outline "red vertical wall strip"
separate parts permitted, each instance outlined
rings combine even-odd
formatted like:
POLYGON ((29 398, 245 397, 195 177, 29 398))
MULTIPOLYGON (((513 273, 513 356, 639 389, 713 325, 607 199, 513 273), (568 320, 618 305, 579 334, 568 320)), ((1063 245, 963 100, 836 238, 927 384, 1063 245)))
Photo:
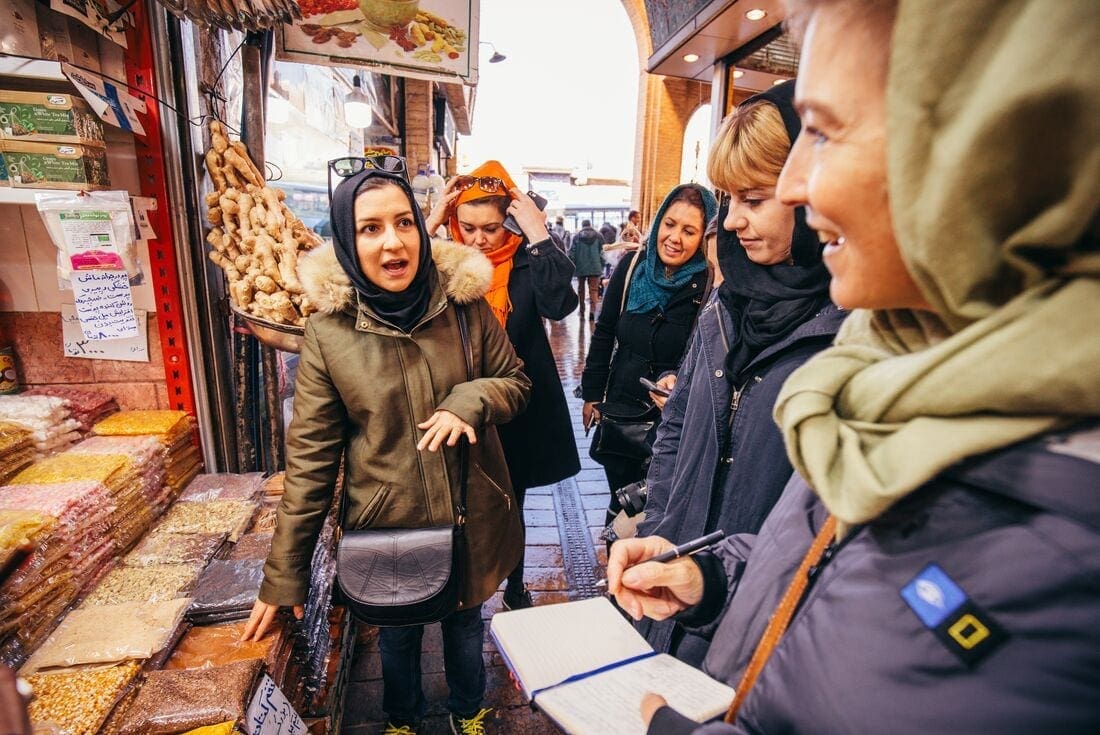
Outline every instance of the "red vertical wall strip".
POLYGON ((143 91, 148 110, 143 122, 147 136, 134 136, 142 196, 155 198, 159 206, 149 216, 159 239, 149 241, 152 278, 158 313, 158 328, 164 363, 169 404, 172 409, 195 413, 195 401, 187 345, 173 234, 170 217, 160 125, 162 114, 174 114, 167 110, 161 110, 154 98, 156 91, 153 45, 149 28, 148 12, 144 2, 136 2, 132 9, 135 19, 135 29, 127 33, 128 48, 125 53, 127 80, 134 88, 130 91, 139 97, 143 91))

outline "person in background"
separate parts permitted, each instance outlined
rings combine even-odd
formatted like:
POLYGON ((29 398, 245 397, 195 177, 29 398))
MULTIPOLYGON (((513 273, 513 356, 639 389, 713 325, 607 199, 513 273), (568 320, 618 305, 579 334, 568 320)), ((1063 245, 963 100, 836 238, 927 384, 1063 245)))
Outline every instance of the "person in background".
MULTIPOLYGON (((726 118, 711 145, 707 176, 723 193, 719 210, 716 255, 724 279, 711 303, 702 312, 692 344, 678 372, 657 382, 673 392, 664 407, 647 476, 645 518, 638 528, 638 536, 656 535, 678 544, 720 529, 728 533, 756 533, 792 474, 781 434, 772 417, 775 400, 786 378, 814 354, 830 345, 846 315, 828 301, 829 279, 816 233, 807 226, 805 211, 782 204, 776 196, 777 179, 801 127, 793 103, 794 83, 786 83, 744 101, 726 118)), ((701 664, 710 642, 674 623, 643 620, 637 625, 656 650, 668 652, 696 667, 701 664)), ((650 395, 660 405, 660 395, 650 395)))
POLYGON ((823 243, 833 302, 852 311, 833 345, 790 376, 774 409, 797 473, 758 534, 735 534, 710 552, 666 564, 640 563, 670 545, 656 536, 617 543, 609 561, 609 588, 632 617, 673 615, 713 636, 703 670, 738 689, 727 724, 688 722, 654 694, 642 697, 649 733, 996 733, 1100 733, 1100 502, 1100 333, 1095 326, 1100 276, 1100 6, 1091 0, 969 0, 932 4, 917 0, 800 0, 788 16, 806 25, 796 91, 803 128, 777 185, 780 201, 805 208, 823 243))
MULTIPOLYGON (((561 320, 577 307, 578 299, 572 288, 573 267, 556 236, 546 229, 546 215, 518 188, 500 163, 491 160, 474 169, 469 176, 453 177, 428 218, 428 227, 445 225, 455 241, 483 252, 493 264, 492 283, 486 297, 495 316, 505 329, 532 385, 527 409, 507 423, 497 426, 521 518, 527 489, 555 483, 579 473, 580 465, 567 403, 551 349, 540 319, 561 320), (524 233, 517 236, 503 227, 503 221, 511 213, 524 233)), ((531 607, 533 598, 525 588, 523 555, 509 576, 502 600, 506 610, 531 607)))
MULTIPOLYGON (((503 329, 484 297, 493 269, 482 253, 447 242, 432 244, 409 182, 400 174, 368 168, 343 180, 334 192, 331 207, 335 243, 318 248, 300 261, 299 276, 317 311, 307 322, 297 375, 294 414, 287 437, 285 492, 278 509, 276 528, 258 596, 242 638, 262 638, 280 606, 291 606, 299 619, 310 588, 310 567, 317 538, 332 501, 342 463, 346 528, 419 528, 454 522, 461 483, 458 441, 470 441, 465 572, 460 609, 441 620, 451 730, 468 735, 483 733, 491 710, 482 707, 485 685, 481 606, 515 567, 523 546, 520 517, 512 498, 504 454, 493 423, 510 421, 524 409, 531 385, 503 329), (469 380, 457 315, 459 308, 465 311, 475 360, 475 379, 469 380)), ((413 735, 428 707, 421 684, 422 625, 379 630, 387 735, 413 735)))
POLYGON ((589 304, 589 321, 595 321, 600 299, 599 293, 600 279, 604 269, 603 241, 599 233, 592 228, 591 220, 582 220, 581 227, 573 236, 569 255, 576 269, 577 287, 577 294, 579 301, 579 314, 582 322, 585 316, 585 294, 587 290, 589 304))
MULTIPOLYGON (((656 416, 657 412, 639 378, 654 379, 679 367, 710 281, 703 246, 705 224, 717 214, 717 202, 709 190, 691 183, 674 187, 660 207, 646 247, 622 259, 608 282, 605 303, 593 333, 582 376, 583 422, 587 428, 600 419, 596 404, 603 401, 636 406, 641 414, 648 406, 656 416)), ((613 491, 644 478, 647 457, 603 459, 610 492, 608 522, 622 509, 613 491)))
POLYGON ((572 235, 564 226, 564 218, 560 215, 555 218, 555 223, 551 231, 558 237, 560 246, 564 248, 568 252, 572 239, 572 235))
MULTIPOLYGON (((717 289, 724 280, 719 263, 717 249, 717 235, 719 227, 719 217, 717 216, 708 223, 705 233, 704 243, 707 261, 714 272, 714 277, 712 289, 717 289)), ((663 408, 664 403, 659 404, 663 408)), ((673 386, 666 386, 670 389, 673 386)))
POLYGON ((605 221, 598 230, 604 244, 607 245, 613 244, 617 239, 618 230, 614 225, 607 221, 605 221))

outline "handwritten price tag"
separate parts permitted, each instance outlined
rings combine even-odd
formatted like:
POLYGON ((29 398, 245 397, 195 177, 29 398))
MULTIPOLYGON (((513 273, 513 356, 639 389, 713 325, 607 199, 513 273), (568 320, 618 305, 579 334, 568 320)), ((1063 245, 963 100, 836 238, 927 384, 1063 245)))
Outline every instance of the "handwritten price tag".
POLYGON ((270 677, 264 674, 249 706, 244 725, 246 735, 305 735, 306 727, 285 696, 270 677))
POLYGON ((63 352, 66 357, 141 362, 149 362, 147 312, 135 309, 135 316, 138 327, 138 336, 130 338, 105 340, 90 340, 85 337, 74 304, 61 304, 63 352))
POLYGON ((85 337, 89 340, 108 340, 138 336, 138 328, 127 271, 89 270, 73 272, 70 278, 73 290, 76 313, 85 337))

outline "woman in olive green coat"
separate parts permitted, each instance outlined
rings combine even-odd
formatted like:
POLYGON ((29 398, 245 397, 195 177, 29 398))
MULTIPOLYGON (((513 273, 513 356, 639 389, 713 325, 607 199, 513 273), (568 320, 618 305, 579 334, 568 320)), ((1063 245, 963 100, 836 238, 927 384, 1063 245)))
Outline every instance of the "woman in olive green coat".
MULTIPOLYGON (((265 578, 244 637, 262 635, 278 606, 292 606, 299 618, 308 593, 310 567, 315 543, 331 502, 341 456, 346 456, 347 528, 414 528, 452 524, 460 485, 457 441, 465 434, 471 443, 467 506, 468 569, 459 610, 443 621, 450 712, 457 732, 484 718, 481 606, 517 563, 522 546, 520 522, 495 424, 508 422, 525 407, 530 384, 508 338, 482 297, 490 281, 493 267, 480 252, 446 243, 431 243, 408 183, 399 175, 368 169, 343 181, 333 194, 332 220, 336 242, 305 257, 298 271, 309 300, 320 310, 308 321, 297 375, 294 413, 287 437, 287 473, 272 548, 264 570, 265 578), (468 382, 455 310, 466 310, 476 378, 468 382)), ((393 732, 412 733, 427 707, 419 684, 421 626, 382 629, 384 704, 393 732)))

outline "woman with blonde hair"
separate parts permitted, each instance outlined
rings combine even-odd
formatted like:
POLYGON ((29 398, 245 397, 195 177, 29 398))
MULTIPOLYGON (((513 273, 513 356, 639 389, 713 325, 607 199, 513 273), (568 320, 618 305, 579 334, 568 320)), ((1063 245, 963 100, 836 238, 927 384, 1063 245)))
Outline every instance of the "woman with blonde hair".
MULTIPOLYGON (((775 185, 800 126, 792 102, 794 84, 788 83, 746 101, 726 118, 714 142, 708 161, 708 177, 724 192, 719 210, 716 255, 724 279, 700 317, 694 340, 678 373, 660 381, 673 391, 664 407, 647 478, 648 496, 639 535, 658 535, 678 544, 719 529, 729 533, 756 533, 793 471, 784 450, 782 437, 771 416, 781 385, 794 370, 832 341, 844 316, 828 299, 829 278, 821 260, 821 245, 805 223, 805 212, 778 201, 775 185)), ((697 666, 707 652, 707 641, 670 622, 646 621, 638 626, 654 646, 697 666)))

